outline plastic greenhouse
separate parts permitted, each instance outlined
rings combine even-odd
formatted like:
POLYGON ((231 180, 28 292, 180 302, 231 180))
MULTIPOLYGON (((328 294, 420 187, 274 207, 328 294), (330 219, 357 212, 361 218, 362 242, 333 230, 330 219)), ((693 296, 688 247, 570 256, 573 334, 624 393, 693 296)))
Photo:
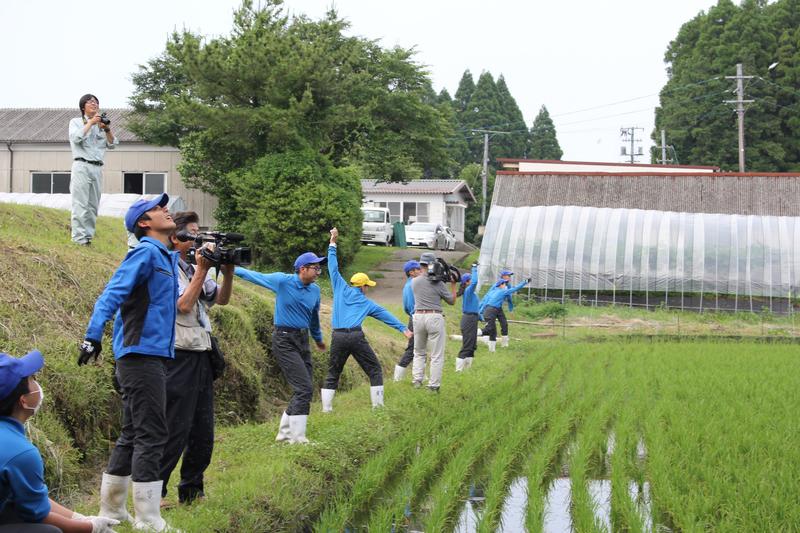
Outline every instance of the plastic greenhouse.
POLYGON ((759 311, 766 307, 775 312, 791 310, 790 302, 797 296, 800 274, 800 217, 685 213, 648 210, 563 206, 509 207, 493 204, 482 242, 480 284, 491 283, 503 268, 511 268, 518 278, 532 277, 531 290, 538 298, 593 303, 602 302, 649 306, 662 306, 686 309, 746 310, 759 311))

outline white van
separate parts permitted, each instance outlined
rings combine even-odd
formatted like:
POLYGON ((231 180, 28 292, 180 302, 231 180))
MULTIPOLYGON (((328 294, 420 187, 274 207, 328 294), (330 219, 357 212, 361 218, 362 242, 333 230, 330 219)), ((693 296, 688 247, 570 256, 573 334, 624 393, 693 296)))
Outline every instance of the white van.
POLYGON ((367 206, 361 208, 363 215, 362 237, 361 239, 362 243, 374 243, 389 246, 393 240, 393 226, 390 220, 389 210, 383 207, 367 206))

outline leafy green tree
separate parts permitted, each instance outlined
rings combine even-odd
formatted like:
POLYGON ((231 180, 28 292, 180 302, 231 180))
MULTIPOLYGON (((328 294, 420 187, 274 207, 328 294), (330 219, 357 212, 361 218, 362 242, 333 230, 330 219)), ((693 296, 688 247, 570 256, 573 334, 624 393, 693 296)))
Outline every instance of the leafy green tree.
POLYGON ((690 164, 717 165, 727 170, 738 170, 738 141, 737 118, 731 106, 721 101, 736 99, 732 91, 736 82, 724 78, 735 74, 736 64, 742 63, 746 75, 757 76, 747 83, 746 96, 756 101, 748 107, 745 124, 746 170, 781 171, 800 170, 800 122, 797 118, 798 104, 798 67, 800 63, 800 3, 796 0, 781 0, 771 3, 761 0, 745 0, 738 6, 729 0, 720 0, 717 4, 684 24, 668 47, 664 58, 669 78, 661 93, 653 138, 660 140, 660 129, 666 129, 668 143, 674 146, 681 163, 690 164), (767 66, 777 61, 778 67, 768 73, 767 66))
MULTIPOLYGON (((308 149, 328 157, 335 166, 359 168, 366 176, 389 180, 405 180, 427 175, 444 175, 452 168, 447 142, 452 133, 450 120, 438 109, 427 72, 413 60, 413 52, 402 48, 382 49, 375 41, 344 35, 349 25, 332 11, 319 21, 285 15, 280 0, 266 0, 254 7, 252 0, 245 0, 234 16, 234 28, 229 36, 206 38, 186 30, 172 34, 162 55, 149 61, 133 75, 134 93, 130 101, 137 113, 130 127, 147 142, 179 146, 182 158, 179 170, 188 184, 217 195, 221 203, 216 217, 229 228, 239 223, 243 211, 232 179, 235 170, 248 168, 265 155, 308 149)), ((265 188, 259 195, 273 194, 265 188)))
POLYGON ((531 130, 531 145, 529 154, 529 158, 533 159, 550 160, 560 160, 563 154, 557 139, 555 127, 553 122, 546 107, 543 105, 534 120, 531 130))
POLYGON ((496 137, 493 141, 495 145, 492 154, 497 158, 524 158, 528 150, 529 139, 528 130, 522 112, 509 90, 502 74, 496 82, 497 92, 502 114, 505 121, 496 128, 510 133, 496 137))
POLYGON ((307 148, 263 156, 246 168, 233 171, 227 176, 238 201, 238 208, 242 215, 238 228, 245 233, 257 252, 257 259, 260 264, 290 269, 295 258, 303 252, 310 251, 320 254, 326 249, 329 229, 334 226, 340 229, 339 255, 344 263, 351 259, 360 245, 362 220, 360 208, 361 202, 361 186, 358 172, 351 168, 335 168, 328 158, 314 150, 307 148))

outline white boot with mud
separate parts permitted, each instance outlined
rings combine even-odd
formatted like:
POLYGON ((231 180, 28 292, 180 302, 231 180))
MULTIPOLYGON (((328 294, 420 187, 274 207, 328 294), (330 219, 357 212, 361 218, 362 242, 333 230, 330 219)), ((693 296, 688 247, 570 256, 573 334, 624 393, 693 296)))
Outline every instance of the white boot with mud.
POLYGON ((98 516, 114 519, 120 521, 126 521, 133 522, 134 520, 127 510, 127 499, 131 477, 129 476, 117 476, 103 473, 102 477, 100 495, 100 509, 98 516))
POLYGON ((278 433, 275 440, 279 442, 290 441, 291 439, 291 435, 289 421, 289 417, 285 411, 282 415, 281 419, 278 433))
POLYGON ((479 337, 479 338, 483 336, 483 332, 481 328, 477 328, 477 337, 479 337))
POLYGON ((322 413, 333 412, 332 404, 336 389, 321 389, 321 393, 322 413))
POLYGON ((140 530, 161 533, 179 533, 180 530, 170 527, 160 515, 160 509, 161 495, 163 480, 149 482, 133 482, 133 499, 135 515, 134 530, 140 530))
POLYGON ((382 407, 384 406, 384 388, 381 384, 381 386, 370 386, 370 394, 372 406, 373 408, 382 407))
POLYGON ((509 338, 507 335, 503 335, 501 338, 501 347, 505 348, 509 347, 509 338))
POLYGON ((465 366, 466 359, 464 358, 458 358, 457 356, 456 361, 455 372, 460 372, 464 370, 465 366))
POLYGON ((394 369, 394 376, 393 380, 396 382, 402 381, 405 375, 407 368, 396 365, 394 369))
POLYGON ((306 431, 308 415, 293 415, 289 417, 289 422, 291 437, 289 442, 292 444, 305 444, 310 442, 306 437, 306 431))
POLYGON ((489 340, 488 343, 489 352, 493 352, 492 353, 496 351, 496 341, 489 340))
POLYGON ((465 364, 464 369, 468 369, 471 368, 473 361, 474 358, 472 357, 467 357, 469 358, 465 358, 465 364))

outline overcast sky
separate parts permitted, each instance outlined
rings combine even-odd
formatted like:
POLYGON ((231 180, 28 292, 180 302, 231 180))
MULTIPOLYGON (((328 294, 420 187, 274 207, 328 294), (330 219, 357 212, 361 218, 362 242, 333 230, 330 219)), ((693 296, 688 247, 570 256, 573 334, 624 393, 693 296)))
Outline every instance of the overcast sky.
MULTIPOLYGON (((541 106, 546 105, 554 120, 565 160, 620 161, 620 127, 636 126, 644 128, 645 154, 648 150, 658 92, 667 80, 662 56, 683 23, 715 4, 715 0, 499 0, 399 0, 336 0, 335 6, 341 16, 351 22, 351 33, 379 40, 385 46, 415 47, 418 61, 428 67, 436 91, 445 88, 453 95, 466 68, 477 78, 484 70, 504 77, 529 126, 541 106), (608 104, 631 99, 636 100, 616 105, 608 104)), ((134 1, 0 0, 0 49, 3 53, 0 89, 0 107, 73 107, 84 92, 96 93, 103 107, 125 107, 132 88, 130 77, 138 65, 161 53, 171 30, 185 27, 206 35, 228 34, 237 0, 138 0, 134 1)), ((331 0, 288 0, 285 5, 289 11, 319 18, 331 5, 331 0)))

